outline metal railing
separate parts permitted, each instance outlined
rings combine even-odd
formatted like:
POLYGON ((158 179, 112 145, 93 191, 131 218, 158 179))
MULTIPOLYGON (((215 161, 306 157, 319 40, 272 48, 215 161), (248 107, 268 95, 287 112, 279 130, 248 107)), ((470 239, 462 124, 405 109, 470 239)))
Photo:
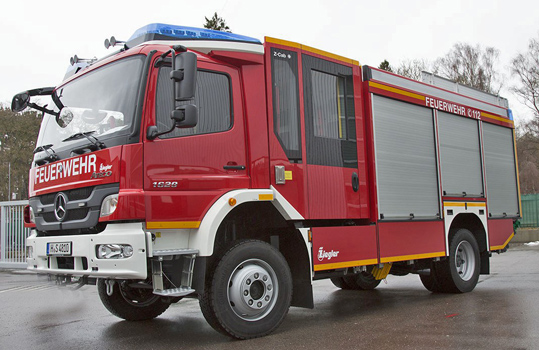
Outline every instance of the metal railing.
POLYGON ((539 227, 539 194, 527 194, 521 196, 522 212, 521 227, 533 227, 531 228, 539 227))
POLYGON ((30 229, 24 228, 24 208, 29 202, 25 200, 19 201, 0 202, 0 268, 26 268, 26 238, 30 233, 30 229))

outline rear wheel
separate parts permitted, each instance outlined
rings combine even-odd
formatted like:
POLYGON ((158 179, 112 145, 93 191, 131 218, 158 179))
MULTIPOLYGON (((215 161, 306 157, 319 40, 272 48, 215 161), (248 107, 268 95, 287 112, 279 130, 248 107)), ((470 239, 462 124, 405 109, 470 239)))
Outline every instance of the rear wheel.
POLYGON ((380 284, 381 280, 376 280, 374 276, 370 273, 366 272, 362 272, 357 274, 342 277, 332 278, 331 280, 334 285, 339 288, 347 290, 372 290, 376 288, 380 284))
POLYGON ((459 229, 453 236, 450 243, 449 256, 446 260, 436 263, 434 276, 438 283, 441 292, 456 293, 463 293, 472 291, 477 284, 480 273, 480 258, 478 245, 476 240, 472 233, 466 229, 459 229))
POLYGON ((109 312, 116 316, 129 321, 137 321, 153 319, 163 313, 169 307, 170 303, 167 299, 153 294, 152 289, 131 287, 131 283, 136 284, 136 282, 127 280, 114 281, 110 295, 107 291, 107 285, 105 279, 99 279, 97 285, 98 293, 103 304, 109 312))
POLYGON ((265 242, 248 240, 238 242, 223 254, 215 269, 211 269, 204 294, 200 296, 200 303, 203 314, 210 325, 220 332, 238 339, 247 339, 263 336, 270 333, 280 325, 287 313, 290 306, 292 294, 292 280, 291 273, 285 259, 279 251, 265 242))

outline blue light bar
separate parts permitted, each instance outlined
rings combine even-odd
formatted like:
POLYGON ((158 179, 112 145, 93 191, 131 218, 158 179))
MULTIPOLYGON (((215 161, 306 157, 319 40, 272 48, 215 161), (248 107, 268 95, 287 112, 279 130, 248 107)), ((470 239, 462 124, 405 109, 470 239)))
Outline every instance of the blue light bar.
POLYGON ((261 42, 257 39, 241 35, 225 32, 207 29, 172 25, 158 23, 154 23, 145 26, 137 30, 131 37, 128 42, 132 42, 137 43, 153 40, 212 40, 231 41, 261 44, 261 42))
POLYGON ((511 109, 506 110, 508 111, 508 116, 511 121, 515 121, 514 120, 513 114, 511 109))

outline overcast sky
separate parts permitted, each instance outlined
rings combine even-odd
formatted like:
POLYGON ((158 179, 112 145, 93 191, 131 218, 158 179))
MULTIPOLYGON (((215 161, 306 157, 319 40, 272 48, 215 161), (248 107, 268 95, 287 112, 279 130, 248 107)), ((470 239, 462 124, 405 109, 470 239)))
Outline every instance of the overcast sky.
MULTIPOLYGON (((499 67, 506 75, 510 60, 519 52, 525 52, 530 39, 539 37, 539 3, 535 0, 453 0, 449 1, 425 0, 388 1, 314 0, 305 1, 283 0, 262 1, 248 0, 211 0, 193 1, 173 0, 143 1, 139 0, 121 1, 56 1, 29 0, 22 2, 6 1, 1 5, 0 40, 2 47, 0 58, 0 102, 8 104, 14 94, 28 89, 59 85, 69 64, 69 58, 76 54, 81 58, 102 57, 108 53, 103 44, 104 40, 113 35, 120 40, 128 39, 135 30, 149 23, 162 23, 202 27, 206 17, 211 17, 215 11, 223 17, 233 32, 261 39, 268 36, 297 42, 357 60, 362 64, 378 66, 385 58, 395 67, 404 59, 435 59, 446 54, 456 42, 494 46, 501 51, 499 67)), ((529 114, 507 90, 502 90, 502 95, 508 98, 518 120, 529 114)), ((511 84, 508 76, 506 87, 511 84)))

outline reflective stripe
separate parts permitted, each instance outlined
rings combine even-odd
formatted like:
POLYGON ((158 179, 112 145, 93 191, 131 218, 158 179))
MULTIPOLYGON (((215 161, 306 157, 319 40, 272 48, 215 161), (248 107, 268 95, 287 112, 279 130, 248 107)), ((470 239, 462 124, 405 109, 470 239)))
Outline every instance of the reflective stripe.
POLYGON ((363 260, 353 261, 334 263, 324 264, 314 265, 314 271, 328 270, 333 269, 350 267, 359 266, 363 266, 377 264, 378 260, 376 259, 366 259, 368 260, 363 260))
POLYGON ((199 221, 168 221, 166 222, 147 222, 146 224, 146 228, 149 229, 194 229, 199 228, 201 222, 199 221))
POLYGON ((399 261, 416 260, 428 258, 441 257, 446 256, 445 252, 436 252, 432 253, 429 253, 412 255, 398 256, 381 258, 380 261, 381 263, 385 263, 399 261))

